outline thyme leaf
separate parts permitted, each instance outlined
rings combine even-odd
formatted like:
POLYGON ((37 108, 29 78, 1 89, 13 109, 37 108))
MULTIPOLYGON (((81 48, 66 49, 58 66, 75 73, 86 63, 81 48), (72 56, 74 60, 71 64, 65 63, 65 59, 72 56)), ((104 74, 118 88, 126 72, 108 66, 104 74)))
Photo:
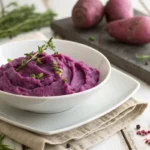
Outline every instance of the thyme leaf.
POLYGON ((37 74, 32 74, 29 76, 36 79, 40 79, 43 78, 44 74, 42 73, 38 73, 40 74, 35 75, 37 74))
POLYGON ((36 77, 38 79, 39 79, 43 78, 44 74, 43 73, 39 73, 36 77))
POLYGON ((35 78, 36 78, 36 75, 35 74, 31 74, 30 77, 35 78))
POLYGON ((7 60, 8 63, 12 61, 9 57, 7 60))
POLYGON ((27 57, 31 58, 33 54, 33 50, 31 53, 25 53, 24 55, 27 57))
POLYGON ((150 59, 150 55, 136 55, 136 58, 143 62, 144 61, 145 61, 149 59, 150 59))
POLYGON ((92 36, 90 36, 89 39, 91 41, 95 41, 95 38, 92 36))
POLYGON ((42 64, 41 59, 39 58, 36 59, 37 64, 42 64))

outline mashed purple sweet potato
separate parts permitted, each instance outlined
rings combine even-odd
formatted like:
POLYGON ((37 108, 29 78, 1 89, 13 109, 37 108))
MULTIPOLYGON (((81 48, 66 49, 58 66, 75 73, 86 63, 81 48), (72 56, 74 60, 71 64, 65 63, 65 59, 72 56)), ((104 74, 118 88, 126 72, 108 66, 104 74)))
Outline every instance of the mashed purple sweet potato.
POLYGON ((9 63, 0 67, 0 90, 11 93, 20 95, 31 96, 54 96, 65 95, 79 92, 84 91, 93 87, 97 85, 100 79, 99 78, 99 71, 96 69, 90 67, 82 62, 78 62, 74 60, 69 57, 59 54, 48 55, 44 53, 41 57, 40 63, 37 63, 37 61, 33 60, 28 63, 24 68, 18 71, 16 71, 16 69, 21 63, 23 59, 27 59, 27 57, 21 57, 12 61, 9 63), (61 76, 57 74, 54 70, 54 61, 58 63, 57 64, 62 71, 62 72, 61 76), (42 76, 37 77, 37 76, 42 74, 42 76))

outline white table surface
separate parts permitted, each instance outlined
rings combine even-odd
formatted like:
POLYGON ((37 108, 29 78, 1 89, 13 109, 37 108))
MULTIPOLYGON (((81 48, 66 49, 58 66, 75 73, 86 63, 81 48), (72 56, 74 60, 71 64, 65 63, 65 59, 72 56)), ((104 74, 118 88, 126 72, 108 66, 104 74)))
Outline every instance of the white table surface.
MULTIPOLYGON (((149 107, 144 114, 139 118, 129 127, 124 130, 124 132, 130 136, 130 139, 125 140, 120 132, 117 133, 103 142, 90 149, 91 150, 150 150, 150 146, 145 145, 141 138, 136 136, 134 130, 136 124, 139 123, 143 124, 146 128, 150 127, 150 119, 149 115, 150 109, 149 107)), ((44 11, 47 6, 45 6, 43 2, 48 3, 48 7, 52 8, 57 14, 58 14, 57 19, 63 18, 71 16, 71 11, 73 6, 76 2, 78 0, 15 0, 20 4, 26 4, 26 3, 30 4, 34 3, 36 6, 38 11, 44 11)), ((150 86, 138 79, 137 79, 141 84, 141 86, 139 90, 134 96, 134 98, 141 99, 146 100, 144 101, 150 102, 150 86)), ((7 138, 6 137, 5 142, 5 143, 9 145, 16 150, 22 150, 22 146, 19 144, 7 138)), ((145 9, 141 6, 138 0, 132 0, 133 6, 137 9, 145 13, 146 13, 145 9)), ((39 31, 42 33, 48 38, 52 36, 52 31, 48 28, 44 28, 39 31)), ((143 1, 150 9, 150 0, 143 0, 143 1)), ((0 40, 0 45, 9 41, 9 39, 5 38, 7 39, 0 40)), ((3 0, 5 4, 7 4, 12 0, 3 0)), ((103 0, 101 1, 105 4, 107 0, 103 0)), ((18 36, 23 36, 24 34, 20 35, 18 36)))

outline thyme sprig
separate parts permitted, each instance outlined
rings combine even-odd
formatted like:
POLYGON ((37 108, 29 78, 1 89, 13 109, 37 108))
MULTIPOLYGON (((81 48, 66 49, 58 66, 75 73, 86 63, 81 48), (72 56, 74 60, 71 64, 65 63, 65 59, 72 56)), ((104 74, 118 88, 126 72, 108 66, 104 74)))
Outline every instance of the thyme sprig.
POLYGON ((136 58, 143 62, 144 61, 148 61, 146 60, 150 59, 150 55, 136 55, 136 58))
POLYGON ((63 71, 63 70, 59 68, 57 63, 54 59, 53 64, 53 68, 56 74, 60 76, 62 80, 63 80, 66 84, 67 80, 65 77, 64 79, 62 75, 63 71))
POLYGON ((3 141, 5 137, 4 135, 0 135, 0 150, 14 150, 10 148, 9 149, 8 145, 3 144, 3 141))
MULTIPOLYGON (((2 9, 2 13, 0 13, 0 39, 2 38, 9 37, 13 37, 21 33, 26 32, 44 27, 49 26, 54 19, 56 15, 53 11, 49 9, 42 13, 37 12, 35 6, 33 5, 26 5, 20 6, 16 3, 14 2, 12 2, 2 9), (10 6, 11 8, 11 9, 9 8, 10 6)), ((2 0, 0 1, 1 2, 2 0)))
MULTIPOLYGON (((52 40, 53 40, 53 37, 51 38, 46 42, 45 43, 44 45, 40 46, 38 46, 38 51, 34 53, 35 52, 27 53, 24 55, 28 58, 22 59, 20 66, 15 70, 18 71, 19 71, 24 68, 27 64, 33 60, 37 60, 35 61, 39 64, 42 64, 41 59, 42 58, 39 58, 40 55, 44 53, 44 51, 48 49, 49 47, 53 52, 54 50, 54 54, 57 54, 55 55, 59 54, 55 49, 55 47, 52 40)), ((62 77, 62 72, 64 71, 60 68, 59 67, 56 61, 53 61, 53 68, 56 74, 60 76, 64 82, 67 82, 67 79, 62 77)), ((32 74, 29 76, 37 79, 41 79, 44 75, 45 74, 41 73, 37 75, 33 74, 32 74)))
POLYGON ((34 53, 33 51, 29 53, 28 53, 23 54, 27 57, 31 58, 34 53))
POLYGON ((38 51, 34 53, 33 52, 29 53, 27 53, 24 55, 29 57, 29 59, 25 60, 27 59, 23 59, 20 65, 16 70, 17 71, 19 71, 24 68, 27 64, 33 60, 38 59, 38 56, 42 54, 43 53, 45 53, 43 52, 49 48, 55 52, 58 52, 54 49, 55 47, 52 41, 53 39, 53 37, 51 38, 46 42, 45 43, 44 45, 40 46, 38 46, 38 51))

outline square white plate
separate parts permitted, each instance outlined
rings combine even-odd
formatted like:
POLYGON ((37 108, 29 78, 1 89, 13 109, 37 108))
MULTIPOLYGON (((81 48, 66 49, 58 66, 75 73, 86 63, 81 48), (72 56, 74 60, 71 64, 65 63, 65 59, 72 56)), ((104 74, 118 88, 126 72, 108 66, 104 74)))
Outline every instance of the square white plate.
POLYGON ((1 101, 0 102, 0 119, 11 124, 13 124, 22 128, 41 134, 50 135, 50 134, 54 134, 62 132, 78 127, 106 114, 119 106, 125 102, 137 91, 139 87, 139 83, 136 80, 113 68, 112 67, 112 72, 111 76, 107 82, 102 89, 103 91, 103 95, 98 94, 96 95, 90 100, 79 106, 67 111, 61 113, 53 114, 43 114, 33 113, 13 108, 5 104, 1 101), (99 99, 103 99, 103 103, 99 103, 99 99))

